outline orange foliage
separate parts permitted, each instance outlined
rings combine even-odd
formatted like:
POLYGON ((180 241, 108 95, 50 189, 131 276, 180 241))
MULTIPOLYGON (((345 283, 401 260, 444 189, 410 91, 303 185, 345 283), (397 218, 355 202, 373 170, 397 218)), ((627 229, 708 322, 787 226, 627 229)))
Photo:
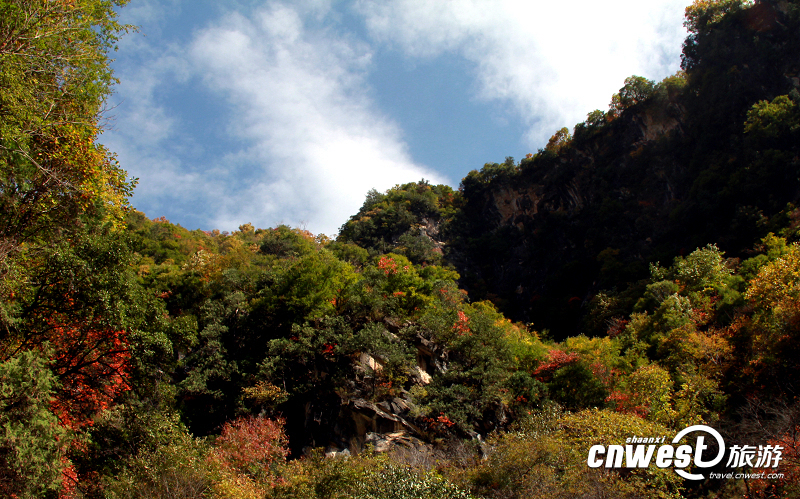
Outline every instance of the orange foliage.
POLYGON ((393 274, 397 274, 397 263, 392 258, 383 256, 379 259, 378 268, 384 271, 385 275, 393 274))
POLYGON ((94 415, 110 407, 114 399, 120 394, 130 388, 127 381, 129 370, 130 354, 126 333, 98 325, 94 327, 80 327, 52 317, 49 321, 51 328, 49 340, 54 350, 51 360, 53 371, 60 378, 61 386, 52 404, 52 409, 63 426, 75 429, 90 425, 94 415))
POLYGON ((637 405, 633 403, 631 394, 617 390, 615 390, 606 398, 606 402, 613 404, 616 411, 620 413, 634 415, 641 418, 645 418, 649 412, 649 408, 644 405, 637 405))
POLYGON ((440 431, 444 431, 453 427, 456 423, 449 419, 444 413, 440 412, 439 416, 435 418, 429 417, 422 417, 421 419, 429 429, 436 432, 440 431))
POLYGON ((459 310, 458 313, 458 318, 453 326, 453 330, 460 335, 465 335, 471 332, 469 325, 469 318, 464 312, 459 310))
POLYGON ((783 497, 794 497, 800 489, 800 426, 795 426, 787 432, 777 438, 769 440, 768 444, 774 446, 780 446, 782 450, 781 460, 778 468, 771 468, 753 469, 754 473, 779 473, 783 475, 781 478, 757 479, 752 482, 750 497, 754 498, 783 497))
POLYGON ((533 375, 543 381, 546 381, 550 379, 555 371, 563 367, 574 363, 578 361, 578 354, 574 352, 567 353, 561 350, 555 349, 551 349, 548 353, 548 359, 540 364, 533 373, 533 375))

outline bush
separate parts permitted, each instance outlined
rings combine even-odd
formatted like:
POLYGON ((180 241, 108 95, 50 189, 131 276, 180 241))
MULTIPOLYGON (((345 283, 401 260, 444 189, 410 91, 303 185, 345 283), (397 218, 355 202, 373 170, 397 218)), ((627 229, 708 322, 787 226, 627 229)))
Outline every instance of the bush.
POLYGON ((403 499, 468 499, 472 497, 467 491, 432 471, 419 471, 394 463, 385 455, 378 456, 368 453, 353 458, 326 458, 316 452, 312 457, 293 462, 288 466, 287 481, 271 491, 269 497, 276 499, 403 499))
POLYGON ((162 428, 158 430, 164 443, 154 448, 144 448, 126 461, 122 470, 115 477, 107 477, 104 484, 106 496, 112 499, 191 499, 203 497, 210 492, 216 474, 212 465, 207 458, 208 446, 202 441, 194 438, 179 424, 174 424, 167 428, 162 428))
POLYGON ((50 410, 56 383, 54 375, 46 366, 46 361, 40 353, 26 350, 0 365, 0 492, 7 497, 37 497, 60 490, 62 483, 62 469, 65 465, 65 453, 69 440, 67 431, 59 425, 58 419, 50 410))
POLYGON ((287 447, 288 441, 283 431, 284 420, 273 421, 269 419, 251 416, 228 422, 224 425, 221 434, 215 442, 215 448, 212 455, 224 467, 246 475, 256 480, 273 483, 277 476, 276 467, 284 462, 288 451, 287 447))
POLYGON ((387 464, 382 467, 373 468, 354 494, 352 499, 467 499, 472 497, 468 492, 449 482, 441 476, 433 472, 418 472, 406 467, 391 464, 387 464))
POLYGON ((651 468, 631 470, 623 473, 603 468, 591 469, 586 464, 589 448, 594 444, 606 444, 624 442, 627 437, 634 435, 660 435, 669 433, 667 428, 636 417, 598 410, 589 410, 574 414, 563 413, 551 405, 535 413, 519 424, 517 430, 495 436, 488 441, 491 451, 487 459, 467 474, 476 492, 483 496, 497 499, 599 497, 631 498, 640 497, 675 498, 679 495, 681 478, 670 469, 651 468))

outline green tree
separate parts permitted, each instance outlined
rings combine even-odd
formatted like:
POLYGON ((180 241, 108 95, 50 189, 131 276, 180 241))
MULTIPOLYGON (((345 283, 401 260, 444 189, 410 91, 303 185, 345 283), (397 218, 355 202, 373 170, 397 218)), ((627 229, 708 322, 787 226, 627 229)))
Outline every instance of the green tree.
POLYGON ((634 75, 625 79, 624 85, 619 92, 612 97, 609 113, 613 116, 619 115, 622 111, 647 100, 654 94, 655 88, 655 82, 642 77, 634 75))
POLYGON ((684 24, 691 36, 699 34, 709 30, 713 25, 717 23, 727 14, 734 11, 740 10, 751 3, 745 0, 695 0, 692 4, 685 9, 685 19, 684 24))
POLYGON ((770 101, 763 100, 753 105, 748 113, 744 128, 745 132, 762 139, 775 139, 792 134, 797 135, 800 131, 800 106, 797 102, 797 95, 795 91, 794 99, 787 95, 781 95, 770 101))
POLYGON ((569 146, 572 138, 568 128, 564 127, 559 130, 549 139, 548 143, 545 147, 546 150, 557 154, 561 150, 569 146))
POLYGON ((66 456, 70 436, 66 430, 60 426, 50 408, 58 381, 48 367, 46 358, 40 352, 28 350, 0 365, 0 492, 7 497, 38 497, 58 491, 62 485, 62 471, 68 463, 66 456))
POLYGON ((127 0, 87 0, 65 1, 16 0, 0 2, 0 160, 0 208, 4 214, 0 221, 0 264, 25 241, 44 241, 70 233, 88 217, 120 222, 132 186, 110 152, 96 142, 100 129, 102 107, 114 81, 107 54, 125 27, 118 25, 114 8, 124 4, 127 0))
POLYGON ((653 497, 667 499, 679 497, 682 479, 670 469, 660 469, 654 466, 643 469, 624 470, 592 469, 587 466, 587 456, 591 445, 623 442, 632 435, 659 435, 670 434, 666 427, 634 416, 605 410, 586 410, 572 414, 561 412, 557 407, 547 406, 519 422, 515 430, 491 436, 489 440, 491 451, 487 458, 468 471, 474 490, 483 497, 496 498, 538 498, 557 499, 569 497, 609 497, 622 498, 653 497))
POLYGON ((447 369, 434 375, 432 382, 419 392, 423 410, 436 429, 435 419, 440 416, 446 419, 446 424, 467 434, 477 431, 483 433, 498 427, 504 416, 507 405, 508 384, 513 388, 527 388, 529 392, 517 394, 531 397, 533 389, 537 394, 541 387, 530 380, 518 378, 509 382, 513 362, 512 354, 497 312, 491 304, 484 302, 468 305, 444 302, 430 308, 420 322, 422 326, 436 343, 448 346, 447 369))
MULTIPOLYGON (((21 484, 33 484, 38 496, 61 485, 60 476, 52 478, 53 469, 67 467, 64 447, 74 435, 127 387, 129 347, 126 328, 133 328, 136 307, 130 307, 131 276, 127 265, 129 256, 119 232, 133 186, 111 153, 96 141, 102 129, 103 107, 114 82, 108 56, 125 27, 116 22, 116 8, 125 4, 127 0, 0 0, 0 225, 0 359, 8 369, 28 369, 27 393, 4 409, 4 427, 10 432, 30 424, 28 439, 10 454, 7 464, 24 455, 27 462, 15 480, 21 484), (30 350, 48 360, 33 362, 30 350), (47 455, 48 469, 35 461, 47 455)), ((3 382, 15 382, 10 370, 3 382)), ((5 388, 4 396, 14 396, 5 388)))
POLYGON ((442 229, 454 215, 460 196, 451 187, 444 185, 432 185, 423 179, 419 182, 398 185, 384 193, 371 190, 358 213, 342 226, 337 240, 341 243, 354 243, 369 250, 372 254, 393 252, 404 254, 416 264, 437 264, 441 259, 442 252, 441 245, 434 241, 440 237, 442 229))

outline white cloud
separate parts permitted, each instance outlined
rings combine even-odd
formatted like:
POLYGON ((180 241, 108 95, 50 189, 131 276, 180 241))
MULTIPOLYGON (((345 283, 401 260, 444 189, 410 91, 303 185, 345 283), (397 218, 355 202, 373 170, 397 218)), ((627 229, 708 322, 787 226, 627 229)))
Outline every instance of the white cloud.
POLYGON ((540 147, 556 129, 582 121, 588 112, 596 108, 605 109, 612 94, 621 87, 626 77, 635 74, 654 79, 660 79, 678 70, 681 44, 685 34, 682 25, 683 10, 688 0, 655 0, 644 3, 639 0, 577 1, 570 2, 498 0, 494 1, 458 0, 435 2, 424 0, 398 0, 391 2, 376 0, 359 0, 356 4, 375 40, 394 44, 410 57, 435 57, 445 53, 457 53, 474 63, 480 98, 510 104, 527 123, 529 146, 540 147))
POLYGON ((153 216, 164 215, 191 225, 230 230, 247 221, 263 227, 278 223, 307 224, 310 230, 332 234, 357 210, 369 188, 386 189, 398 183, 426 178, 436 183, 451 181, 414 162, 396 122, 379 112, 366 76, 373 70, 372 53, 390 43, 412 60, 458 55, 474 64, 477 97, 523 117, 530 148, 540 147, 556 129, 582 121, 589 110, 606 107, 611 96, 631 73, 658 79, 677 70, 682 31, 683 0, 652 0, 644 8, 639 0, 614 0, 576 3, 458 0, 444 2, 356 0, 354 10, 364 18, 371 38, 365 41, 347 30, 349 4, 327 0, 298 0, 293 3, 242 1, 207 9, 220 11, 238 4, 241 13, 213 16, 212 24, 174 29, 189 7, 187 2, 142 0, 123 22, 141 22, 143 34, 123 38, 116 68, 120 80, 116 128, 103 139, 132 175, 142 178, 133 202, 153 216), (209 90, 219 100, 194 112, 183 107, 193 99, 208 99, 209 90), (200 117, 203 108, 215 115, 200 117), (178 39, 192 32, 190 41, 178 39), (191 135, 199 130, 207 139, 191 135))
POLYGON ((308 30, 298 10, 279 4, 273 4, 249 17, 238 14, 229 15, 219 25, 200 30, 190 47, 191 60, 208 85, 232 104, 236 118, 229 126, 232 134, 249 141, 249 147, 225 160, 230 167, 226 175, 236 175, 236 169, 247 178, 259 178, 250 185, 236 185, 236 178, 217 179, 237 190, 213 221, 215 226, 234 226, 245 221, 270 224, 281 222, 296 224, 306 221, 312 231, 335 233, 348 216, 356 212, 369 188, 386 189, 397 183, 427 178, 439 183, 444 179, 412 162, 400 131, 390 120, 376 112, 363 77, 370 64, 370 48, 358 41, 325 29, 308 30))
POLYGON ((369 188, 386 189, 398 183, 426 178, 437 183, 448 180, 412 162, 400 129, 373 106, 365 76, 371 65, 371 50, 364 42, 325 28, 326 17, 332 14, 328 0, 306 0, 289 5, 276 3, 215 18, 212 24, 195 30, 191 40, 169 44, 164 41, 173 15, 181 10, 180 2, 172 0, 168 8, 146 1, 122 22, 143 22, 143 33, 123 38, 116 72, 122 82, 115 97, 114 126, 102 139, 118 156, 123 167, 140 180, 132 203, 152 216, 166 215, 173 221, 232 231, 245 221, 264 227, 282 223, 307 226, 312 231, 333 234, 359 208, 369 188), (224 115, 199 117, 183 108, 194 98, 204 98, 199 83, 218 96, 224 115), (199 127, 226 144, 206 143, 191 134, 199 127), (183 93, 178 101, 171 97, 183 93))

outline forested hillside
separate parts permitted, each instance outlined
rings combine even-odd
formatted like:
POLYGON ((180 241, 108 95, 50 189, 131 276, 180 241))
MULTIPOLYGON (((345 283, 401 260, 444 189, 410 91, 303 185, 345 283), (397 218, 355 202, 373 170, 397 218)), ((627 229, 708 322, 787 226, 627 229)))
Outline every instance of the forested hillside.
MULTIPOLYGON (((111 153, 98 144, 103 103, 113 88, 107 57, 125 28, 114 21, 124 1, 84 0, 70 2, 0 1, 0 493, 7 497, 267 498, 794 497, 799 495, 800 262, 798 198, 800 194, 800 3, 793 1, 696 0, 688 9, 682 71, 658 83, 632 75, 604 111, 592 111, 584 123, 557 131, 545 148, 517 162, 512 158, 467 174, 458 189, 421 181, 367 194, 363 207, 343 225, 335 241, 288 225, 260 229, 244 222, 235 233, 186 229, 163 218, 151 219, 127 204, 133 187, 111 153), (592 445, 623 444, 632 437, 671 437, 697 423, 716 428, 729 444, 781 447, 780 477, 688 480, 669 467, 593 468, 586 463, 592 445)), ((775 471, 762 462, 744 462, 736 471, 775 471)), ((710 471, 731 471, 725 459, 710 471)))
MULTIPOLYGON (((612 99, 608 110, 592 110, 585 122, 557 131, 546 147, 516 163, 511 157, 501 164, 488 162, 480 171, 472 171, 462 180, 457 212, 443 210, 437 217, 448 222, 438 239, 447 244, 447 260, 456 266, 472 299, 491 298, 508 316, 549 330, 559 339, 582 332, 602 334, 605 324, 587 319, 587 311, 603 314, 629 312, 653 262, 667 263, 707 244, 716 244, 728 257, 745 258, 752 254, 753 245, 770 232, 792 236, 798 214, 794 208, 800 198, 798 171, 800 108, 800 44, 790 2, 760 2, 745 10, 736 2, 698 2, 686 12, 690 35, 685 44, 681 72, 657 83, 633 75, 612 99), (621 310, 600 311, 595 296, 603 290, 624 303, 621 310)), ((410 248, 408 237, 399 240, 400 226, 424 225, 431 215, 413 204, 407 208, 418 217, 412 222, 405 221, 401 205, 390 195, 383 203, 397 203, 396 213, 372 204, 372 197, 343 229, 340 238, 378 249, 378 240, 410 248)))

